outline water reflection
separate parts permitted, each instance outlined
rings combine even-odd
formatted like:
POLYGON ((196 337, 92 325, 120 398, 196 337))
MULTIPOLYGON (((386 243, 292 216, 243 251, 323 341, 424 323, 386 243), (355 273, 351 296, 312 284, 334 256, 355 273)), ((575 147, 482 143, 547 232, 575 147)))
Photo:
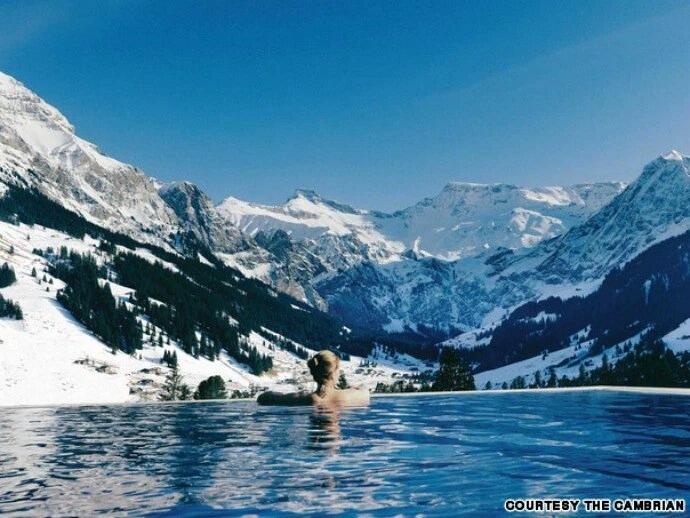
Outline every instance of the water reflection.
POLYGON ((336 454, 339 450, 340 443, 342 439, 340 426, 339 422, 341 409, 336 408, 326 409, 315 408, 309 415, 310 422, 309 435, 309 440, 314 449, 325 449, 331 454, 336 454))
POLYGON ((36 515, 91 515, 105 511, 127 514, 166 512, 172 515, 251 513, 347 511, 408 515, 422 510, 427 514, 491 514, 500 511, 503 498, 518 496, 620 496, 681 497, 689 491, 690 401, 684 398, 627 394, 575 393, 516 395, 378 399, 367 409, 260 408, 252 403, 225 403, 35 409, 6 409, 0 416, 0 512, 36 515))

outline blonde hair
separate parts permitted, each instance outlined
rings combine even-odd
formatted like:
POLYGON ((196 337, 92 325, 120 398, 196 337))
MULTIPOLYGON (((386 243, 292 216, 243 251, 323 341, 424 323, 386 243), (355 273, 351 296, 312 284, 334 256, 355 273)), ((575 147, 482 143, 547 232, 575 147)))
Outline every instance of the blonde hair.
POLYGON ((339 368, 339 358, 332 352, 328 350, 322 350, 312 357, 307 364, 312 376, 317 383, 322 384, 330 379, 335 379, 339 368))

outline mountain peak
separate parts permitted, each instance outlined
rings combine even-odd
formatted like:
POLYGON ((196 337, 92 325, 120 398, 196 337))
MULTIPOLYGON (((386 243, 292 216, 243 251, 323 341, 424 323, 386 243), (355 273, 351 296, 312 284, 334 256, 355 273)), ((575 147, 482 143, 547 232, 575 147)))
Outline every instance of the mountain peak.
POLYGON ((287 200, 285 207, 300 210, 304 208, 300 202, 303 200, 315 205, 322 205, 339 212, 350 214, 358 214, 361 212, 349 205, 332 200, 323 197, 315 191, 310 189, 297 189, 292 197, 287 200))
POLYGON ((477 183, 473 182, 451 181, 446 184, 442 190, 444 192, 456 192, 479 191, 491 190, 495 192, 503 190, 508 190, 517 189, 517 186, 505 183, 477 183))
POLYGON ((17 81, 12 77, 0 71, 0 90, 5 90, 9 88, 14 86, 14 85, 19 82, 17 81))
POLYGON ((661 156, 662 159, 668 161, 682 161, 686 158, 683 154, 678 151, 674 149, 672 149, 667 153, 661 156))
POLYGON ((690 177, 690 158, 675 150, 669 152, 660 156, 645 166, 642 174, 636 183, 648 184, 651 181, 655 182, 662 181, 666 183, 676 181, 680 181, 685 185, 690 177))
POLYGON ((7 120, 41 121, 69 133, 74 133, 75 128, 56 108, 46 102, 18 80, 0 71, 0 111, 7 120))
POLYGON ((288 202, 297 198, 303 198, 312 202, 316 203, 320 202, 325 201, 315 190, 309 189, 296 189, 293 195, 289 199, 288 197, 288 202))
POLYGON ((5 93, 10 92, 16 90, 28 90, 22 83, 11 76, 0 71, 0 93, 5 93))
POLYGON ((189 195, 201 195, 206 196, 197 185, 189 181, 184 180, 182 181, 175 181, 164 184, 158 189, 160 193, 165 193, 177 191, 186 193, 189 195))

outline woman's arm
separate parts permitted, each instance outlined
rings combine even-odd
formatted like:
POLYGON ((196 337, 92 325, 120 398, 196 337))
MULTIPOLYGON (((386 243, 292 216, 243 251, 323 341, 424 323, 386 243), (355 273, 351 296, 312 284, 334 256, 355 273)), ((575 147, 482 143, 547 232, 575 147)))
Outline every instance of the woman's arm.
POLYGON ((313 394, 304 392, 296 393, 281 393, 272 391, 268 391, 259 395, 257 399, 258 404, 263 405, 310 405, 314 403, 314 399, 313 394))

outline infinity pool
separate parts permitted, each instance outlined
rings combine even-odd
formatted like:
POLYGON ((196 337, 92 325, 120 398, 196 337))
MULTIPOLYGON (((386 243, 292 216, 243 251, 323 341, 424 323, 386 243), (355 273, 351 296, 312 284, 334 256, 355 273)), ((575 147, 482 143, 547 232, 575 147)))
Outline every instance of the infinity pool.
POLYGON ((251 402, 120 406, 4 409, 0 415, 0 513, 88 516, 100 511, 132 515, 275 515, 337 513, 379 515, 493 515, 503 512, 504 498, 588 497, 621 498, 629 497, 688 498, 690 494, 690 397, 604 392, 545 393, 532 392, 515 394, 375 398, 370 408, 327 413, 305 408, 261 408, 251 402))

